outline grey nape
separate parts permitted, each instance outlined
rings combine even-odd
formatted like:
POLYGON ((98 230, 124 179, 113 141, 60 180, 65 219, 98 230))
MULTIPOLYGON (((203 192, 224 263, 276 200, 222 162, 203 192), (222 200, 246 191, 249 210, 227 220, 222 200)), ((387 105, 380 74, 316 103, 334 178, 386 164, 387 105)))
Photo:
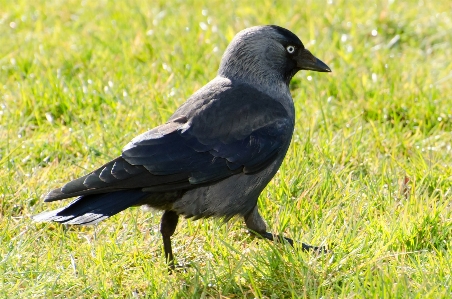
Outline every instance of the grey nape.
MULTIPOLYGON (((290 80, 300 70, 310 70, 320 72, 330 72, 328 66, 311 54, 296 35, 286 29, 272 25, 248 28, 238 33, 231 42, 223 55, 217 76, 194 94, 163 124, 134 138, 123 150, 121 155, 90 173, 48 193, 44 200, 48 202, 74 197, 78 197, 66 207, 34 216, 35 221, 54 221, 62 223, 85 225, 94 224, 130 207, 144 205, 164 211, 160 229, 163 239, 165 257, 172 269, 175 264, 170 240, 176 228, 180 215, 196 218, 218 217, 227 220, 236 215, 243 216, 248 229, 261 237, 271 240, 285 240, 292 245, 294 240, 267 232, 266 224, 258 212, 257 203, 259 195, 277 172, 285 156, 291 141, 295 123, 295 110, 289 87, 290 80)), ((304 250, 324 251, 324 248, 301 244, 304 250)))

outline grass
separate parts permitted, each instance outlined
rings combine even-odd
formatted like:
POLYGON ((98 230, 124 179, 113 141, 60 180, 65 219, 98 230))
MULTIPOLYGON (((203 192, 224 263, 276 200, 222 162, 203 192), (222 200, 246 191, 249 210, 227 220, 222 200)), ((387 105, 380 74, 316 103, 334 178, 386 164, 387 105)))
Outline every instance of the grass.
POLYGON ((451 271, 452 213, 450 203, 452 188, 452 7, 451 1, 344 1, 217 1, 71 1, 3 1, 0 6, 0 296, 4 298, 436 298, 450 298, 452 294, 451 271), (193 268, 167 275, 158 228, 160 214, 130 209, 94 227, 66 227, 55 224, 35 224, 29 217, 41 211, 62 206, 63 202, 44 204, 40 198, 47 191, 89 171, 119 154, 122 147, 136 135, 165 121, 188 96, 214 77, 223 51, 236 32, 249 26, 269 23, 281 25, 297 33, 311 51, 331 67, 332 74, 301 72, 294 79, 291 86, 297 112, 296 132, 287 157, 279 172, 260 197, 259 206, 272 231, 312 244, 330 244, 333 253, 322 255, 308 254, 281 244, 274 244, 249 237, 240 218, 223 226, 219 220, 181 221, 173 240, 178 261, 192 262, 193 268))

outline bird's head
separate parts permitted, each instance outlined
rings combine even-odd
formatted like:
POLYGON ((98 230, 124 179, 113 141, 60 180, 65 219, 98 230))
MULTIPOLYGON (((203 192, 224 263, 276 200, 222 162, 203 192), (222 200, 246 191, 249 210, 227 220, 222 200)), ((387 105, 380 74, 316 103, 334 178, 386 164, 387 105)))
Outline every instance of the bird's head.
POLYGON ((254 84, 262 83, 268 85, 282 82, 286 85, 288 85, 293 76, 300 70, 308 70, 320 72, 331 72, 330 68, 324 63, 309 52, 297 36, 290 31, 281 27, 273 25, 259 26, 253 27, 243 30, 236 35, 227 48, 223 56, 218 73, 219 75, 233 80, 235 79, 247 81, 254 84))

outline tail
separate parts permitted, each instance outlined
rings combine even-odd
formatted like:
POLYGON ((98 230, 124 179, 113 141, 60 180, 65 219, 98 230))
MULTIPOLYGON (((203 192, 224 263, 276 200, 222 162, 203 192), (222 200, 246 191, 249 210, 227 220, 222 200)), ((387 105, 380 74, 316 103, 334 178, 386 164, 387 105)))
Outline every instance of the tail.
POLYGON ((33 216, 33 220, 40 222, 49 222, 51 221, 70 224, 87 225, 95 224, 130 207, 138 204, 144 197, 148 196, 148 194, 138 190, 125 190, 108 193, 87 195, 80 196, 67 206, 56 210, 41 213, 37 215, 33 216))

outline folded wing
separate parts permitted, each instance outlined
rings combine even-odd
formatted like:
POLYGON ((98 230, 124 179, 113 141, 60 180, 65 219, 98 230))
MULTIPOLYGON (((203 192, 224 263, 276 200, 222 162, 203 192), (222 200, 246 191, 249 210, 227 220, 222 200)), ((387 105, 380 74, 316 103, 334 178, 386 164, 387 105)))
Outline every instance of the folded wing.
POLYGON ((70 182, 61 188, 51 191, 46 198, 47 202, 82 195, 107 193, 121 190, 138 189, 148 192, 162 192, 193 188, 200 184, 208 184, 238 173, 250 174, 260 171, 274 161, 283 146, 290 141, 293 129, 293 121, 280 103, 247 85, 225 87, 221 92, 210 92, 208 97, 196 94, 172 116, 168 122, 136 137, 124 149, 122 155, 85 176, 70 182))

